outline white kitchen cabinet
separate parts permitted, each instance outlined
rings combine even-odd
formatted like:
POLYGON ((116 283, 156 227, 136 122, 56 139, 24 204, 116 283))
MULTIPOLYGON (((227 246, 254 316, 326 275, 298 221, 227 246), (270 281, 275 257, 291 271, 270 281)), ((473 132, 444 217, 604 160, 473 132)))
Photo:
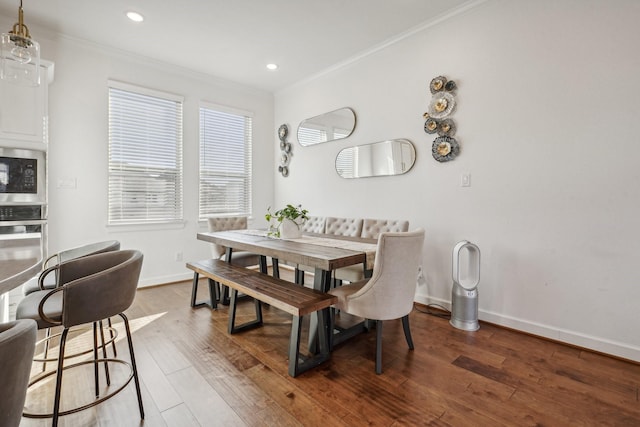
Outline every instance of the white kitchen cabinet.
POLYGON ((48 113, 47 109, 48 101, 48 86, 53 77, 53 63, 42 61, 41 66, 41 84, 36 87, 21 86, 0 80, 0 140, 3 146, 14 146, 19 147, 26 143, 34 148, 46 150, 47 138, 48 113))

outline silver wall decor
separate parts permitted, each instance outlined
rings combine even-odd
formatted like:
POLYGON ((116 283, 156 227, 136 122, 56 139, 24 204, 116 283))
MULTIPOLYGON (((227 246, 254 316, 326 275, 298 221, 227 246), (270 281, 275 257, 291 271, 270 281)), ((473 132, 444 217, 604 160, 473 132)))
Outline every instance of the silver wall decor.
POLYGON ((455 110, 456 106, 455 91, 458 88, 455 82, 443 76, 439 76, 432 79, 429 86, 432 97, 429 103, 427 112, 422 115, 425 119, 424 129, 427 134, 436 134, 440 135, 432 142, 432 154, 435 160, 442 162, 446 162, 454 159, 460 153, 460 146, 454 137, 456 130, 456 125, 451 116, 455 110))
POLYGON ((288 127, 286 124, 282 124, 278 129, 279 145, 281 150, 280 163, 278 170, 284 178, 289 176, 289 166, 292 154, 292 148, 291 143, 287 142, 286 139, 288 135, 288 127))

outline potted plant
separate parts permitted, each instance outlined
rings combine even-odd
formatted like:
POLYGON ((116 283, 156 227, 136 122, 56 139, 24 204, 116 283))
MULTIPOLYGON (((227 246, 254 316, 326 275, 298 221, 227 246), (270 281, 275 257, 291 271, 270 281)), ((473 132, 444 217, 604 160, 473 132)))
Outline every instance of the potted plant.
POLYGON ((285 208, 278 210, 273 213, 271 211, 271 207, 268 208, 265 218, 270 224, 268 235, 287 239, 300 237, 302 235, 302 231, 301 227, 308 218, 308 210, 304 209, 299 205, 295 206, 288 203, 285 208), (272 224, 272 220, 276 220, 276 225, 272 224))

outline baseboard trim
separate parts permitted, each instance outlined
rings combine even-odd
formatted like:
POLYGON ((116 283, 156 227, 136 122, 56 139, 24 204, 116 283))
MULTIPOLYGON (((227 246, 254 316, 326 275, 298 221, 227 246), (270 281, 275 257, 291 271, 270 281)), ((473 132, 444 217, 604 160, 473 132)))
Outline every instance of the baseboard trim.
MULTIPOLYGON (((594 336, 586 335, 581 333, 531 321, 484 310, 479 309, 478 316, 479 320, 536 336, 567 344, 568 345, 595 352, 604 354, 636 363, 640 363, 640 348, 622 343, 594 336)), ((451 309, 451 302, 446 300, 430 297, 423 295, 416 295, 415 302, 426 305, 435 304, 442 306, 449 310, 451 309)))

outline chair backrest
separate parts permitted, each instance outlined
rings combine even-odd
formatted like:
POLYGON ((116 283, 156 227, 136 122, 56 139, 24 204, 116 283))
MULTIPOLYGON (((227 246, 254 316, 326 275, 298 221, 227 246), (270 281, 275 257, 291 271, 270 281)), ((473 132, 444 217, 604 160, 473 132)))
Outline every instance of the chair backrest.
POLYGON ((65 327, 88 323, 108 318, 121 313, 130 307, 134 299, 142 266, 143 256, 141 252, 136 250, 123 250, 82 257, 60 265, 60 284, 63 289, 63 300, 62 323, 65 327))
POLYGON ((365 238, 377 239, 382 232, 407 232, 409 228, 409 221, 405 220, 393 220, 371 219, 364 219, 362 231, 360 237, 365 238))
POLYGON ((73 259, 105 252, 116 251, 120 249, 120 242, 116 240, 108 240, 110 241, 105 241, 87 244, 74 248, 61 251, 57 254, 59 263, 65 262, 73 259))
POLYGON ((302 231, 309 233, 318 233, 320 234, 325 233, 325 227, 326 217, 310 216, 309 217, 302 226, 302 231))
POLYGON ((21 421, 35 346, 37 330, 35 321, 27 319, 0 324, 0 377, 1 381, 0 394, 0 426, 17 427, 21 421))
POLYGON ((357 292, 348 297, 348 313, 366 318, 378 320, 387 320, 400 318, 412 312, 417 280, 418 269, 422 261, 422 252, 425 232, 422 228, 411 232, 384 232, 379 235, 374 266, 371 279, 357 292))
POLYGON ((363 220, 361 219, 326 217, 325 234, 331 234, 341 236, 355 237, 359 237, 361 233, 363 224, 363 220))
MULTIPOLYGON (((232 217, 214 217, 208 218, 208 229, 210 232, 234 230, 247 229, 247 217, 243 216, 234 216, 232 217)), ((226 247, 212 243, 212 254, 214 259, 219 258, 226 253, 226 247)))

